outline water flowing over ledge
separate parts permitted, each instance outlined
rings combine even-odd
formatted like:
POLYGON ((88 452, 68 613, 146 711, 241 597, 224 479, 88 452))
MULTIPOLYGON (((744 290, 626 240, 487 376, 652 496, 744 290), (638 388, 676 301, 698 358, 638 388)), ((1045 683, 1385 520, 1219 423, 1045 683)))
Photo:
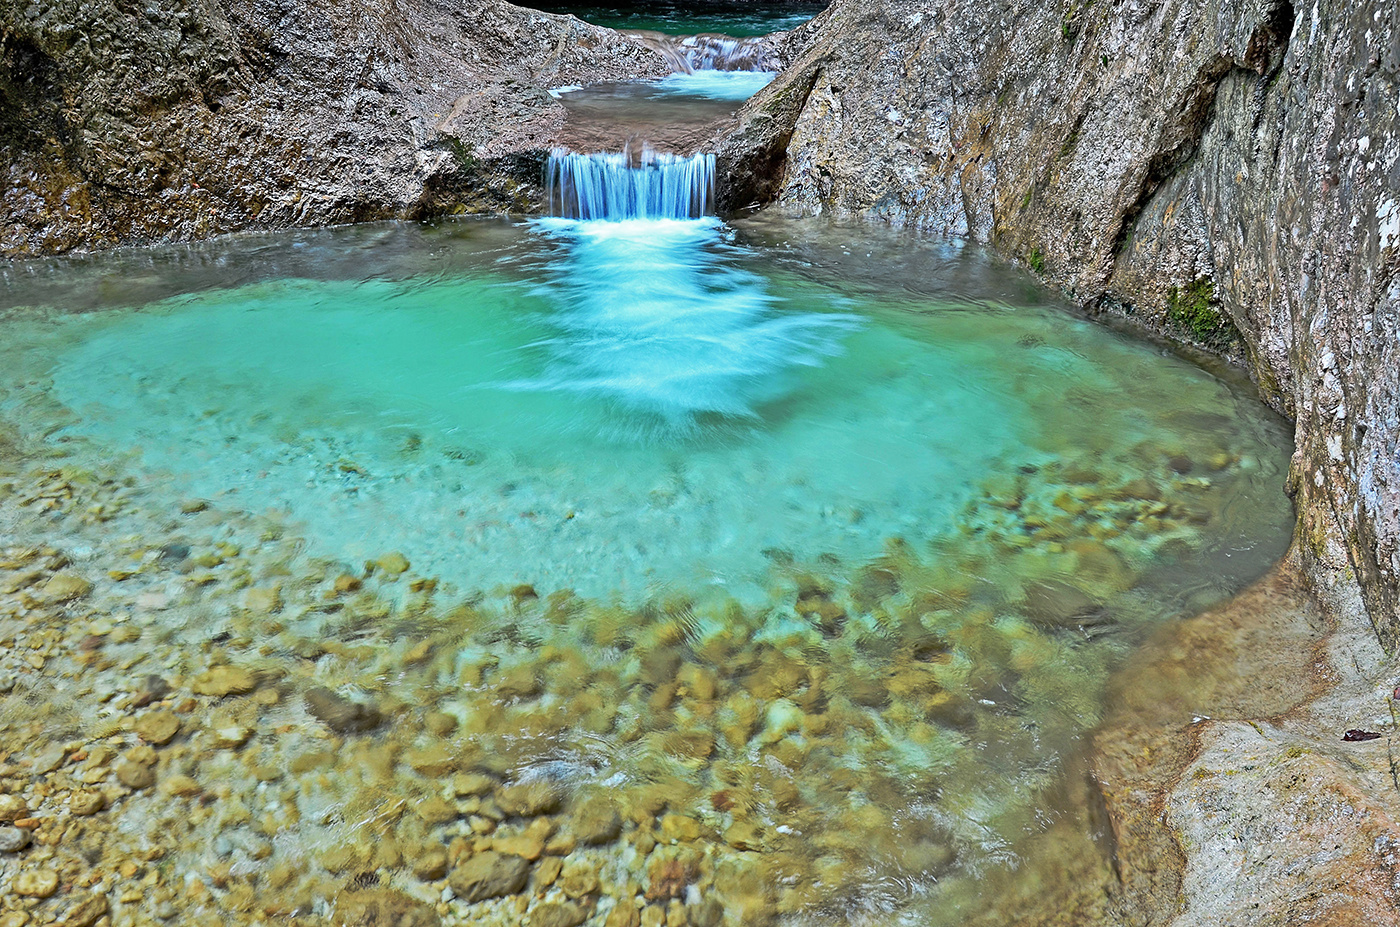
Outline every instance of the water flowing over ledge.
POLYGON ((630 153, 578 154, 555 150, 546 164, 546 183, 550 214, 560 217, 586 220, 665 219, 693 219, 713 213, 715 198, 715 156, 705 153, 684 157, 644 149, 637 157, 630 153))
POLYGON ((739 38, 718 34, 703 34, 679 36, 649 31, 637 30, 626 33, 640 44, 662 55, 673 69, 682 73, 703 70, 738 71, 780 71, 785 63, 772 36, 746 37, 739 38))

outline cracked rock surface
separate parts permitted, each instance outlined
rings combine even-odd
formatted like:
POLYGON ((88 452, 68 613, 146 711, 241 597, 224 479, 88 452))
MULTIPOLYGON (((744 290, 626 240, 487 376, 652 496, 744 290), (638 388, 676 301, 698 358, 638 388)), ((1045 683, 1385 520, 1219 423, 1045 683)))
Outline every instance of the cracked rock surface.
POLYGON ((24 255, 152 241, 196 239, 234 230, 283 228, 451 213, 529 209, 538 187, 538 150, 547 149, 565 114, 545 89, 560 85, 656 76, 670 71, 660 55, 614 32, 565 16, 538 13, 495 0, 311 3, 270 0, 172 0, 133 7, 110 0, 2 0, 0 24, 0 254, 24 255))

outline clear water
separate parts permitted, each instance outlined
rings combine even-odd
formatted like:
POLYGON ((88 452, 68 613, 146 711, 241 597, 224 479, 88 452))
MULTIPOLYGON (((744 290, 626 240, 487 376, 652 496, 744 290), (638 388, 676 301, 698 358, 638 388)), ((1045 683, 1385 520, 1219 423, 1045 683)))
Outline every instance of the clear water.
POLYGON ((742 102, 752 96, 772 81, 776 74, 768 71, 742 71, 698 70, 688 73, 676 73, 661 79, 654 85, 664 94, 692 97, 714 100, 742 102))
POLYGON ((757 36, 795 28, 822 11, 826 4, 695 3, 666 2, 639 4, 578 4, 541 2, 533 7, 548 12, 572 14, 590 23, 616 29, 648 30, 680 35, 700 33, 720 33, 737 37, 757 36))
MULTIPOLYGON (((613 881, 645 884, 657 853, 694 853, 694 878, 741 923, 759 910, 798 922, 956 923, 977 906, 980 875, 1015 863, 1021 839, 1042 829, 1063 758, 1097 718, 1106 675, 1152 625, 1208 607, 1260 574, 1286 549, 1293 515, 1283 489, 1290 434, 1240 383, 1070 314, 1013 269, 974 249, 770 216, 732 229, 714 220, 462 222, 426 227, 394 225, 247 237, 183 248, 14 265, 5 272, 0 416, 32 451, 137 480, 133 510, 173 513, 190 497, 229 513, 273 513, 298 542, 291 554, 224 517, 245 577, 278 576, 288 602, 276 628, 259 632, 267 653, 293 652, 302 638, 378 642, 314 666, 287 656, 282 687, 329 685, 376 692, 464 719, 452 750, 487 752, 494 776, 566 783, 571 803, 604 794, 639 812, 617 842, 574 854, 613 881), (328 608, 330 578, 390 551, 442 584, 437 605, 424 605, 380 570, 363 577, 387 603, 371 619, 328 608), (702 836, 655 849, 639 843, 668 813, 698 820, 702 836), (429 662, 401 662, 422 627, 443 627, 429 662), (540 685, 502 699, 495 688, 523 666, 540 685)), ((308 816, 275 850, 305 861, 306 879, 330 879, 329 847, 347 841, 341 822, 308 816)), ((360 770, 314 779, 318 802, 360 788, 360 770)), ((442 785, 404 768, 383 789, 410 797, 442 785)), ((197 592, 210 622, 238 614, 212 581, 197 592)), ((386 865, 377 878, 422 898, 438 890, 386 865)), ((456 901, 458 916, 476 924, 504 914, 456 901)), ((453 824, 412 835, 446 845, 453 824)), ((268 732, 261 751, 293 750, 268 732)))

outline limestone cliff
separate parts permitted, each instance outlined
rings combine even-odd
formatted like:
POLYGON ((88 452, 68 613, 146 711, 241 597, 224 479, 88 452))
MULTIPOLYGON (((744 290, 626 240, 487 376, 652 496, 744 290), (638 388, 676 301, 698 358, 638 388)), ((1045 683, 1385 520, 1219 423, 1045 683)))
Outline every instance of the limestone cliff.
POLYGON ((1150 327, 1245 358, 1266 397, 1296 420, 1298 449, 1293 474, 1305 545, 1324 584, 1358 579, 1369 614, 1388 649, 1400 644, 1400 173, 1400 7, 1385 0, 1321 0, 1296 8, 1286 0, 1061 0, 1048 3, 980 0, 838 0, 821 21, 804 55, 745 110, 743 127, 725 144, 732 207, 770 198, 796 210, 871 216, 993 243, 1092 309, 1132 314, 1150 327))
MULTIPOLYGON (((543 89, 553 85, 659 75, 669 70, 656 53, 573 18, 529 11, 495 0, 360 0, 326 5, 273 0, 178 0, 140 5, 114 0, 0 0, 0 254, 42 253, 139 241, 197 238, 232 230, 330 224, 474 208, 528 208, 533 185, 516 182, 509 161, 548 144, 563 119, 563 110, 543 89)), ((533 178, 539 165, 527 165, 523 175, 533 178)))

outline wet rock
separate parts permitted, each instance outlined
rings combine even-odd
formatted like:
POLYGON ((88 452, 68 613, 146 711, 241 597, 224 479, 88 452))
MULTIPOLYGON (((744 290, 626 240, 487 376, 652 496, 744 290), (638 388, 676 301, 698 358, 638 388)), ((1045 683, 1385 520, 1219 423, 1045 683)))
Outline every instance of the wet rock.
POLYGON ((459 762, 457 754, 446 746, 439 744, 433 744, 420 749, 408 751, 404 754, 404 762, 417 772, 425 776, 436 779, 448 776, 457 769, 459 762))
POLYGON ((170 691, 170 685, 161 676, 152 674, 144 677, 140 686, 133 695, 132 706, 136 708, 142 708, 165 697, 170 691))
POLYGON ((1184 454, 1172 455, 1168 460, 1168 467, 1174 472, 1181 475, 1190 474, 1195 468, 1195 463, 1190 457, 1184 454))
POLYGON ((554 826, 551 820, 546 818, 536 818, 522 833, 496 836, 491 843, 492 849, 500 853, 519 856, 532 862, 537 860, 544 854, 549 838, 553 835, 554 826))
POLYGON ((62 766, 67 761, 67 751, 60 746, 54 745, 43 750, 34 758, 33 769, 38 774, 44 774, 52 772, 62 766))
POLYGON ((58 888, 60 880, 57 872, 50 869, 23 870, 14 877, 12 884, 14 893, 25 897, 48 898, 55 894, 58 888))
POLYGON ((724 841, 739 850, 752 851, 761 851, 764 847, 764 835, 763 828, 753 822, 745 821, 737 821, 724 831, 724 841))
POLYGON ((69 798, 69 811, 76 816, 89 816, 100 812, 106 805, 106 798, 100 791, 92 790, 79 790, 72 793, 69 798))
POLYGON ((135 725, 135 731, 143 740, 155 745, 163 745, 171 741, 180 730, 180 721, 176 713, 166 710, 159 710, 143 714, 137 721, 135 725))
POLYGON ((392 576, 397 576, 406 572, 411 565, 407 558, 400 552, 391 552, 380 557, 376 562, 377 568, 383 572, 392 576))
POLYGON ((342 892, 335 899, 335 923, 340 927, 439 927, 442 921, 433 906, 412 898, 400 892, 388 889, 372 889, 342 892))
POLYGON ((123 759, 116 764, 113 770, 119 782, 128 788, 139 791, 149 788, 155 784, 157 776, 154 766, 134 761, 130 759, 123 759))
POLYGON ((690 698, 702 701, 709 701, 715 699, 718 694, 718 682, 714 674, 709 668, 692 663, 687 663, 677 673, 676 680, 682 688, 684 695, 690 698))
POLYGON ((693 865, 686 860, 678 857, 663 856, 653 859, 649 864, 647 870, 648 885, 644 896, 649 900, 667 899, 682 897, 685 893, 686 888, 693 880, 696 874, 693 865))
POLYGON ((800 707, 786 699, 777 699, 770 704, 766 714, 764 728, 760 736, 761 743, 769 744, 775 743, 787 736, 801 731, 804 715, 800 707))
POLYGON ((332 730, 344 734, 355 734, 370 731, 383 722, 383 716, 374 705, 355 702, 323 687, 315 687, 305 692, 304 701, 309 713, 332 730))
POLYGON ((537 780, 531 782, 515 784, 498 789, 495 795, 496 801, 501 810, 510 816, 529 817, 553 813, 560 809, 563 797, 562 789, 550 782, 537 780))
POLYGON ((412 863, 412 869, 416 877, 424 881, 435 881, 442 878, 447 874, 449 863, 448 851, 442 846, 434 846, 426 849, 415 857, 412 863))
POLYGON ((534 885, 537 890, 549 888, 556 882, 562 872, 564 862, 561 857, 551 855, 541 860, 535 868, 534 873, 534 885))
POLYGON ((65 571, 54 575, 44 585, 41 590, 41 596, 44 601, 51 603, 63 603, 87 596, 93 588, 91 582, 72 572, 65 571))
POLYGON ((523 890, 527 882, 531 864, 522 857, 503 855, 488 851, 472 856, 454 869, 449 876, 449 886, 457 896, 469 902, 475 902, 515 894, 523 890))
POLYGON ((438 796, 431 796, 414 804, 414 812, 426 823, 431 826, 444 824, 457 818, 458 812, 456 807, 438 796))
POLYGON ((570 859, 563 868, 560 879, 560 887, 569 898, 576 899, 595 893, 599 890, 599 880, 595 864, 587 858, 570 859))
POLYGON ((1024 594, 1023 607, 1027 618, 1039 624, 1050 627, 1073 627, 1101 620, 1102 604, 1079 588, 1066 582, 1051 579, 1038 581, 1027 586, 1024 594))
POLYGON ((532 913, 529 921, 530 927, 577 927, 587 919, 587 912, 577 904, 566 902, 547 902, 537 906, 532 913))
POLYGON ((641 912, 631 903, 630 899, 622 899, 609 913, 604 922, 604 927, 640 927, 641 921, 641 912))
POLYGON ((196 676, 190 687, 195 694, 217 697, 247 694, 257 689, 258 680, 254 673, 244 668, 230 665, 218 665, 210 668, 196 676))
POLYGON ((718 927, 723 918, 724 906, 716 899, 710 898, 693 905, 689 906, 687 910, 687 923, 693 927, 718 927))
POLYGON ((217 747, 224 749, 238 749, 249 741, 253 734, 252 726, 232 714, 217 712, 211 715, 206 731, 217 747))
POLYGON ((517 699, 534 697, 542 691, 542 682, 534 666, 524 663, 503 672, 495 681, 496 692, 504 699, 517 699))
POLYGON ((186 775, 176 774, 165 781, 162 787, 162 791, 170 795, 180 797, 191 797, 200 794, 203 790, 196 780, 186 775))
POLYGON ((334 580, 333 587, 334 594, 343 595, 357 591, 363 586, 362 581, 356 576, 349 574, 341 574, 334 580))
POLYGON ((246 610, 254 615, 264 616, 279 612, 283 607, 280 584, 271 586, 250 588, 243 595, 243 605, 246 610))
POLYGON ((569 830, 580 843, 592 845, 609 843, 617 838, 622 829, 622 819, 614 803, 610 798, 599 795, 592 795, 581 800, 574 809, 569 822, 569 830))
POLYGON ((31 838, 28 830, 8 825, 0 825, 0 852, 7 853, 15 853, 28 846, 31 838))
POLYGON ((105 895, 97 894, 89 894, 79 900, 68 909, 60 922, 61 927, 90 927, 107 914, 110 907, 109 901, 105 895))
POLYGON ((11 823, 18 819, 28 817, 29 811, 27 803, 21 796, 12 794, 2 794, 0 798, 0 822, 11 823))
POLYGON ((679 648, 666 647, 651 649, 641 655, 641 681, 648 686, 658 686, 675 681, 683 659, 679 648))
POLYGON ((498 785, 498 780, 491 776, 481 773, 460 773, 452 777, 451 783, 454 794, 460 797, 475 797, 485 795, 492 792, 498 785))
POLYGON ((446 737, 451 735, 458 725, 457 717, 444 712, 428 712, 424 718, 424 726, 433 734, 440 737, 446 737))
POLYGON ((661 818, 660 827, 662 838, 673 843, 682 842, 691 842, 699 838, 701 831, 701 826, 699 821, 690 816, 673 813, 668 813, 661 818))

